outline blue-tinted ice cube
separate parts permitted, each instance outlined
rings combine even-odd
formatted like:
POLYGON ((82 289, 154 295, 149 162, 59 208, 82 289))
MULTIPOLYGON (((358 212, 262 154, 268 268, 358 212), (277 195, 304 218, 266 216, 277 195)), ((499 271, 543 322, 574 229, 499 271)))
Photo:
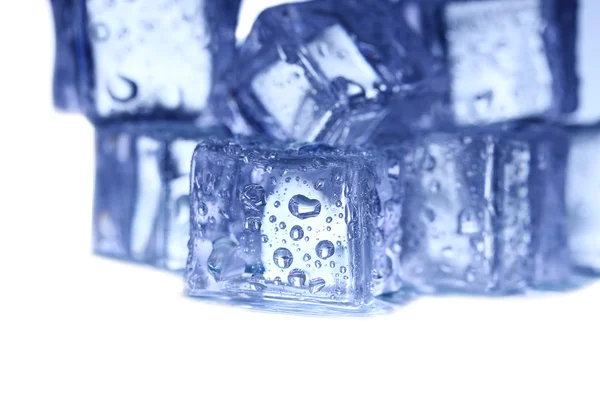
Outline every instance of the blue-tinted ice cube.
POLYGON ((390 8, 383 2, 365 5, 355 1, 337 2, 325 1, 280 6, 268 10, 261 14, 250 35, 240 49, 233 73, 236 82, 234 96, 241 111, 250 121, 276 138, 306 142, 319 141, 331 144, 361 141, 368 136, 387 112, 384 106, 392 93, 401 91, 422 78, 423 73, 420 59, 408 57, 414 42, 407 39, 402 44, 393 41, 404 36, 393 31, 402 31, 406 37, 410 37, 410 31, 403 20, 393 18, 390 8))
POLYGON ((424 40, 428 42, 432 53, 446 64, 448 90, 449 114, 456 125, 474 125, 489 124, 542 115, 555 117, 575 109, 577 101, 577 84, 574 55, 576 20, 574 16, 577 2, 573 0, 560 1, 554 0, 452 0, 448 1, 425 1, 418 4, 418 28, 422 31, 424 40))
POLYGON ((211 97, 226 91, 220 78, 232 59, 234 48, 234 30, 240 0, 209 1, 205 0, 110 0, 89 0, 55 1, 53 3, 57 21, 58 45, 55 97, 58 104, 67 102, 59 99, 76 91, 79 102, 85 113, 93 119, 191 119, 206 114, 211 97))
POLYGON ((189 174, 191 158, 198 141, 209 135, 225 135, 219 130, 201 130, 193 128, 158 125, 154 126, 130 125, 97 128, 97 157, 94 217, 94 251, 99 254, 174 269, 181 269, 185 267, 187 256, 187 244, 189 237, 189 174))
POLYGON ((577 266, 595 269, 600 273, 600 208, 597 203, 600 198, 600 147, 600 126, 595 126, 581 128, 571 128, 571 141, 567 177, 567 201, 569 221, 569 244, 572 255, 573 261, 577 266))
POLYGON ((318 304, 353 309, 367 307, 374 297, 371 289, 373 232, 371 210, 377 177, 368 158, 359 152, 336 150, 319 145, 294 149, 285 149, 254 144, 220 143, 205 140, 195 151, 192 166, 191 194, 192 225, 186 290, 193 296, 239 299, 267 299, 318 304))
POLYGON ((404 172, 405 196, 401 226, 402 238, 400 257, 400 275, 404 281, 425 292, 452 290, 481 293, 486 292, 504 293, 521 291, 529 287, 557 287, 567 283, 570 276, 570 265, 567 247, 564 189, 567 147, 566 136, 555 128, 543 125, 530 125, 500 132, 485 130, 471 134, 458 132, 442 133, 423 133, 410 139, 411 149, 406 155, 406 164, 404 172))

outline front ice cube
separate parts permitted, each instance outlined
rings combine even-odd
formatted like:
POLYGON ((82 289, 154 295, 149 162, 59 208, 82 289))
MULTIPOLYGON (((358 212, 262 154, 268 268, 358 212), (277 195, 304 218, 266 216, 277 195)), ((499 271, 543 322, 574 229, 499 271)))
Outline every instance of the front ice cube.
POLYGON ((96 160, 96 182, 94 216, 94 250, 97 254, 175 269, 181 269, 185 266, 187 255, 187 242, 189 238, 189 167, 193 150, 201 138, 211 135, 222 135, 220 131, 199 130, 186 127, 132 126, 106 127, 97 129, 96 160))
POLYGON ((333 144, 365 140, 388 111, 383 106, 393 91, 399 91, 401 85, 415 78, 416 73, 410 74, 403 70, 411 62, 399 48, 392 45, 392 29, 406 26, 400 21, 391 22, 390 10, 383 3, 367 7, 355 2, 336 3, 327 1, 280 6, 269 10, 261 15, 248 38, 239 51, 239 59, 234 70, 236 81, 234 94, 241 111, 256 125, 278 139, 288 139, 305 142, 319 141, 333 144))
POLYGON ((422 3, 424 39, 430 40, 433 54, 443 54, 448 74, 450 114, 457 125, 488 124, 541 115, 555 116, 574 110, 577 100, 577 81, 575 73, 574 40, 575 21, 572 17, 577 1, 533 0, 483 0, 467 1, 456 0, 430 5, 436 1, 422 3))
POLYGON ((192 167, 192 235, 187 280, 187 291, 191 296, 257 299, 265 299, 318 304, 353 309, 366 307, 372 301, 371 282, 372 221, 370 200, 375 189, 375 175, 370 165, 361 154, 319 146, 299 149, 280 149, 258 145, 241 145, 234 143, 217 143, 206 141, 196 150, 192 167))
POLYGON ((239 0, 211 2, 203 0, 135 0, 54 1, 56 11, 62 9, 62 14, 55 13, 57 24, 62 23, 60 32, 75 33, 58 35, 57 67, 64 65, 73 67, 73 82, 64 79, 63 72, 55 76, 55 97, 71 91, 71 86, 76 79, 78 100, 87 115, 94 119, 190 119, 206 113, 211 97, 225 91, 220 79, 224 69, 228 66, 233 54, 235 25, 239 0), (66 13, 72 17, 68 22, 57 18, 66 13), (65 43, 72 39, 74 44, 65 43))
POLYGON ((578 267, 592 268, 600 273, 600 209, 597 202, 600 197, 600 161, 598 155, 600 151, 600 127, 594 126, 583 128, 574 128, 570 131, 571 135, 571 141, 567 177, 567 201, 569 221, 569 245, 571 250, 573 261, 578 267))
POLYGON ((566 284, 569 278, 569 259, 566 247, 566 220, 564 200, 564 186, 566 159, 566 141, 563 135, 546 126, 531 126, 507 132, 477 132, 472 135, 457 133, 438 133, 422 134, 414 139, 412 150, 407 155, 407 163, 404 177, 406 186, 402 226, 401 279, 425 292, 452 290, 481 293, 486 292, 502 293, 523 291, 528 287, 551 287, 566 284))

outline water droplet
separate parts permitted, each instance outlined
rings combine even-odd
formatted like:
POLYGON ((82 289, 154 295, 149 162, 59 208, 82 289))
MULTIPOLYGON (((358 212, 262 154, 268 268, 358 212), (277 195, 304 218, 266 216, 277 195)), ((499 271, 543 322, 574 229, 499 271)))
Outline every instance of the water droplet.
POLYGON ((266 203, 265 198, 265 192, 264 188, 260 185, 256 184, 249 184, 244 187, 241 196, 241 201, 243 205, 246 210, 260 211, 264 207, 266 203))
POLYGON ((335 204, 337 207, 342 207, 342 203, 341 200, 337 200, 335 204))
POLYGON ((107 25, 101 22, 90 25, 90 34, 91 40, 98 42, 103 42, 109 39, 110 35, 110 31, 107 25))
POLYGON ((312 258, 311 257, 307 252, 303 257, 303 261, 307 262, 308 261, 312 258))
POLYGON ((251 290, 257 291, 260 292, 264 290, 267 286, 266 287, 264 276, 259 274, 253 274, 250 279, 249 282, 251 290))
POLYGON ((286 227, 286 226, 285 222, 281 221, 279 225, 280 229, 285 229, 286 227))
POLYGON ((273 215, 269 217, 269 222, 273 223, 276 222, 277 219, 276 216, 273 215))
POLYGON ((330 266, 331 268, 335 268, 336 264, 334 261, 330 261, 330 266))
POLYGON ((315 261, 315 266, 316 268, 320 268, 322 267, 322 263, 318 260, 315 261))
POLYGON ((132 100, 137 97, 138 91, 138 84, 134 81, 128 78, 121 75, 117 75, 115 80, 111 81, 108 86, 107 89, 109 95, 114 101, 119 102, 127 102, 132 100))
POLYGON ((478 210, 472 207, 463 209, 459 214, 458 219, 458 233, 464 235, 470 235, 478 233, 482 231, 482 225, 480 220, 478 216, 478 210))
POLYGON ((333 243, 330 241, 326 240, 322 240, 316 245, 315 250, 318 256, 322 259, 326 259, 330 257, 334 254, 335 249, 333 243))
POLYGON ((283 268, 289 268, 293 262, 293 256, 291 252, 286 248, 278 248, 274 253, 273 258, 274 262, 278 267, 283 268))
POLYGON ((320 214, 321 208, 321 204, 318 200, 309 198, 303 195, 295 195, 290 199, 288 208, 291 213, 296 217, 300 219, 305 219, 309 218, 314 217, 320 214))
POLYGON ((304 235, 304 233, 303 228, 298 225, 296 225, 292 227, 290 231, 290 237, 294 240, 296 241, 302 239, 304 235))
POLYGON ((454 256, 454 251, 452 247, 448 246, 446 247, 444 247, 441 252, 442 257, 448 260, 448 259, 452 259, 454 256))
POLYGON ((305 236, 304 239, 307 243, 310 239, 309 236, 305 236))
POLYGON ((208 212, 208 208, 206 204, 204 202, 200 201, 198 204, 198 214, 201 216, 206 216, 207 212, 208 212))
POLYGON ((289 284, 295 287, 303 287, 306 281, 306 275, 304 271, 300 269, 294 269, 292 270, 291 270, 288 276, 288 280, 289 284))
POLYGON ((430 172, 434 170, 436 165, 436 161, 434 157, 428 153, 427 152, 424 156, 422 165, 422 169, 426 171, 430 172))
POLYGON ((247 217, 245 221, 245 229, 249 231, 256 232, 260 231, 261 227, 261 222, 260 218, 256 217, 247 217))
POLYGON ((332 217, 327 217, 326 220, 327 223, 331 223, 332 221, 332 217))
POLYGON ((424 209, 423 214, 426 220, 430 222, 432 222, 435 220, 436 216, 435 212, 430 208, 428 208, 428 207, 424 209))
POLYGON ((322 278, 314 278, 309 281, 309 289, 310 293, 314 294, 320 291, 325 287, 326 283, 324 279, 322 278))
POLYGON ((263 234, 262 236, 261 234, 261 239, 262 243, 267 243, 268 241, 268 236, 263 234))
POLYGON ((343 266, 341 267, 340 268, 340 273, 345 274, 347 272, 347 268, 343 266))
POLYGON ((324 189, 323 188, 325 184, 325 180, 324 179, 320 179, 315 182, 314 187, 315 189, 320 191, 324 189))
POLYGON ((282 284, 282 281, 280 277, 275 277, 274 281, 274 285, 279 286, 282 284))
POLYGON ((439 182, 434 180, 434 181, 431 182, 429 186, 429 190, 433 193, 437 193, 440 191, 441 187, 440 183, 439 182))
POLYGON ((277 208, 280 206, 280 201, 275 201, 274 203, 274 207, 277 208))

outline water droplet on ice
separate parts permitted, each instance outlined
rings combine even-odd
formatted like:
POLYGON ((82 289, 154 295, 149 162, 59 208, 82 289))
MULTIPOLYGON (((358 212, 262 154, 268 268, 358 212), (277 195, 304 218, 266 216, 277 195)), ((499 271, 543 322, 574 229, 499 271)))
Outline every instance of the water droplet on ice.
POLYGON ((332 256, 333 255, 335 250, 332 242, 327 240, 322 240, 316 245, 315 250, 318 256, 322 259, 326 259, 332 256))
POLYGON ((278 267, 283 268, 289 268, 293 262, 293 257, 291 252, 286 248, 278 248, 274 253, 273 258, 274 262, 278 267))
POLYGON ((304 235, 304 233, 303 228, 298 225, 296 225, 292 227, 290 231, 290 237, 294 240, 296 241, 302 239, 304 235))
POLYGON ((314 278, 309 281, 309 289, 310 293, 314 294, 320 291, 325 287, 326 283, 324 279, 322 278, 314 278))
POLYGON ((304 271, 300 269, 294 269, 289 273, 288 278, 288 280, 289 284, 295 287, 303 287, 306 281, 306 275, 304 271))
POLYGON ((303 219, 314 217, 320 214, 321 208, 321 204, 318 200, 309 198, 303 195, 295 195, 290 199, 288 207, 291 213, 298 218, 303 219))

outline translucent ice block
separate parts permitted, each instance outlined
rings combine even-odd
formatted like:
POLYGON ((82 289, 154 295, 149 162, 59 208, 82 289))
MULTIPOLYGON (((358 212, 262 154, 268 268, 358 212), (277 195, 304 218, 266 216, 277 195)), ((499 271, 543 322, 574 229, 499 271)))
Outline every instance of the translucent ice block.
POLYGON ((97 128, 96 182, 94 216, 94 251, 99 254, 174 269, 181 269, 185 267, 187 255, 187 244, 189 237, 189 173, 192 154, 197 143, 204 137, 225 135, 219 130, 200 130, 193 128, 158 124, 153 126, 131 125, 97 128))
POLYGON ((568 148, 565 135, 555 128, 543 125, 529 125, 505 131, 479 131, 468 134, 457 132, 420 134, 412 139, 404 171, 405 197, 401 226, 402 242, 400 257, 400 273, 402 280, 425 292, 453 290, 477 293, 505 293, 522 291, 530 287, 560 287, 568 283, 570 276, 570 262, 567 248, 566 215, 564 196, 565 171, 568 148))
POLYGON ((95 120, 144 119, 190 119, 206 114, 211 98, 225 92, 222 74, 231 62, 234 49, 234 32, 240 0, 207 1, 203 0, 62 0, 53 0, 57 29, 57 71, 55 77, 55 97, 57 103, 66 103, 62 98, 77 92, 77 101, 88 116, 95 120))
POLYGON ((392 94, 406 90, 424 76, 424 62, 412 46, 418 42, 405 39, 413 34, 403 20, 394 18, 385 2, 366 3, 355 1, 323 1, 275 7, 261 14, 250 35, 238 51, 238 60, 233 71, 235 82, 234 96, 241 112, 258 128, 279 139, 306 142, 318 141, 331 144, 356 143, 366 139, 388 111, 384 105, 392 94))
POLYGON ((449 108, 446 113, 456 125, 464 126, 490 124, 537 116, 556 117, 574 110, 577 104, 577 91, 578 83, 575 71, 575 58, 576 0, 456 0, 442 1, 431 0, 419 2, 408 2, 414 5, 416 26, 429 44, 432 54, 444 63, 446 79, 441 80, 442 85, 448 85, 447 103, 449 108))
POLYGON ((284 149, 253 144, 245 145, 205 141, 196 150, 192 167, 192 234, 187 279, 187 292, 193 296, 256 300, 262 299, 294 304, 316 304, 349 309, 360 309, 368 306, 373 300, 372 282, 373 220, 371 208, 375 191, 376 177, 368 157, 358 152, 333 149, 318 145, 296 149, 284 149))

